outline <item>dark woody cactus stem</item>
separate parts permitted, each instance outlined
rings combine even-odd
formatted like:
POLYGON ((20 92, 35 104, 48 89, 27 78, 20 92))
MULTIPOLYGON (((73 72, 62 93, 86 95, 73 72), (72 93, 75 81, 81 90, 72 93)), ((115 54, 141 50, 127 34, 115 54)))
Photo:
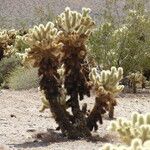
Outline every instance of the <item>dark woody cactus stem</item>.
POLYGON ((0 62, 1 60, 4 56, 4 51, 2 47, 0 47, 0 62))
POLYGON ((63 134, 67 135, 70 138, 75 138, 79 137, 78 132, 72 125, 70 122, 69 118, 68 118, 66 110, 62 108, 62 107, 59 102, 60 93, 60 89, 61 87, 59 77, 60 79, 58 72, 57 74, 57 69, 58 65, 57 58, 56 60, 48 59, 43 59, 40 64, 39 73, 40 76, 42 76, 42 78, 40 82, 40 88, 44 91, 46 99, 48 100, 50 105, 50 109, 54 117, 56 122, 58 123, 61 130, 63 134))
POLYGON ((84 95, 90 96, 89 88, 87 83, 88 77, 88 73, 85 68, 84 63, 86 56, 87 51, 85 43, 91 33, 93 27, 95 23, 89 14, 91 9, 87 8, 83 8, 81 13, 75 12, 77 11, 72 11, 67 7, 64 12, 57 17, 56 23, 60 30, 62 30, 62 34, 60 36, 60 42, 63 43, 63 51, 64 55, 62 59, 62 63, 64 63, 65 73, 65 87, 67 91, 67 95, 71 98, 67 101, 67 105, 71 107, 72 113, 75 119, 74 124, 74 125, 82 135, 83 137, 87 137, 91 136, 90 130, 88 129, 86 119, 83 112, 80 110, 79 103, 79 98, 81 101, 84 97, 84 95))
POLYGON ((90 130, 89 130, 87 126, 86 119, 83 113, 80 109, 79 103, 79 99, 83 101, 84 95, 90 96, 90 90, 87 83, 87 73, 84 65, 85 51, 86 50, 84 45, 83 45, 80 47, 70 47, 66 42, 66 47, 64 47, 64 51, 67 53, 64 56, 64 61, 63 59, 65 70, 65 87, 67 91, 67 93, 70 97, 70 98, 67 102, 67 106, 68 104, 71 108, 73 115, 75 119, 75 123, 74 124, 78 130, 79 130, 83 137, 87 137, 91 136, 90 130), (81 52, 82 51, 84 55, 82 57, 81 52))
POLYGON ((38 67, 39 69, 39 75, 41 78, 40 85, 40 89, 45 95, 45 97, 49 103, 50 107, 50 109, 56 122, 58 123, 59 127, 64 135, 68 136, 68 138, 76 138, 81 137, 81 133, 73 126, 72 121, 72 117, 61 104, 60 102, 61 90, 61 80, 59 75, 57 71, 60 64, 61 55, 63 55, 61 52, 63 44, 57 40, 59 33, 52 22, 48 22, 46 26, 43 25, 35 26, 24 38, 26 42, 30 47, 29 49, 26 49, 26 53, 24 55, 24 63, 29 63, 34 67, 38 67))

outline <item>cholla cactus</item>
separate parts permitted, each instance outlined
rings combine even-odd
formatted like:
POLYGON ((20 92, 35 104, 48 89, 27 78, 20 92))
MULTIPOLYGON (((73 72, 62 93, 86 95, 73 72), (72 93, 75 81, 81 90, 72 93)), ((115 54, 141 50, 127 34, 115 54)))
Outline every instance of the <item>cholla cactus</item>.
MULTIPOLYGON (((60 95, 58 100, 61 105, 65 108, 66 106, 66 89, 64 87, 64 74, 65 70, 64 69, 64 65, 63 65, 58 69, 57 70, 58 74, 59 72, 61 85, 60 91, 60 95)), ((49 103, 45 96, 44 91, 39 88, 41 87, 38 87, 38 91, 40 96, 40 98, 42 102, 42 106, 40 110, 38 111, 42 112, 46 109, 50 108, 49 103)))
POLYGON ((13 45, 15 41, 15 36, 16 38, 17 31, 13 29, 14 30, 0 30, 0 58, 1 60, 4 56, 8 55, 7 56, 11 54, 12 52, 13 54, 13 45))
POLYGON ((79 134, 79 133, 76 129, 71 123, 69 119, 69 116, 67 112, 61 105, 59 101, 61 94, 61 87, 60 76, 57 71, 58 67, 59 68, 61 56, 62 56, 62 52, 61 52, 63 44, 58 40, 59 31, 55 28, 53 23, 49 22, 45 25, 47 26, 42 25, 36 26, 32 29, 30 29, 28 34, 25 35, 24 40, 29 46, 29 47, 23 55, 24 63, 29 62, 33 67, 37 67, 39 68, 38 73, 41 78, 40 83, 40 90, 44 92, 42 93, 44 94, 46 99, 49 103, 50 109, 52 113, 62 132, 62 133, 70 138, 77 138, 79 134))
POLYGON ((41 87, 38 87, 38 90, 40 98, 42 102, 42 106, 40 110, 39 111, 39 112, 43 112, 45 109, 50 108, 49 103, 45 96, 44 91, 39 88, 41 87))
POLYGON ((93 68, 89 75, 90 79, 91 80, 93 85, 94 85, 94 89, 95 87, 98 91, 100 90, 101 92, 102 88, 106 91, 112 93, 113 95, 117 95, 116 94, 121 92, 122 91, 124 87, 123 85, 119 85, 119 81, 123 78, 123 70, 120 66, 117 71, 116 67, 111 67, 111 70, 106 70, 106 71, 104 70, 99 74, 96 69, 97 68, 93 68))
MULTIPOLYGON (((111 70, 104 70, 100 73, 97 72, 96 68, 93 68, 89 75, 90 81, 93 86, 93 87, 96 92, 96 100, 95 107, 99 105, 99 111, 101 111, 101 113, 105 113, 107 110, 109 113, 109 117, 112 118, 113 118, 114 114, 114 107, 117 103, 115 97, 115 95, 119 93, 123 90, 124 86, 123 85, 119 85, 119 81, 122 79, 123 75, 123 69, 121 67, 117 69, 114 67, 112 67, 111 70), (103 98, 104 97, 106 98, 103 98)), ((95 110, 97 110, 96 108, 95 110)))
POLYGON ((34 28, 29 30, 29 33, 25 35, 24 39, 27 44, 31 47, 26 50, 25 59, 24 57, 25 62, 28 61, 35 67, 38 67, 42 59, 45 58, 54 57, 52 58, 59 57, 60 55, 60 54, 62 47, 62 43, 61 43, 57 41, 57 37, 59 34, 58 30, 55 28, 53 23, 52 22, 48 22, 45 27, 43 24, 38 25, 40 26, 35 26, 34 28))
POLYGON ((136 93, 137 91, 137 84, 141 84, 142 85, 146 82, 146 78, 144 77, 142 73, 138 72, 134 73, 130 73, 127 77, 129 79, 131 83, 131 87, 133 88, 133 92, 136 93))
POLYGON ((57 17, 56 23, 58 27, 62 32, 59 37, 59 41, 63 43, 64 44, 63 48, 63 52, 62 63, 64 64, 65 72, 65 78, 64 85, 67 91, 67 96, 68 94, 69 98, 66 103, 68 107, 71 107, 72 112, 74 119, 74 126, 79 130, 80 136, 80 137, 84 137, 91 136, 90 130, 88 128, 86 124, 86 119, 79 106, 79 101, 78 99, 82 100, 84 99, 84 95, 90 96, 90 89, 87 82, 89 79, 88 75, 89 73, 88 67, 86 67, 85 60, 87 52, 86 41, 92 31, 93 25, 94 27, 94 22, 90 16, 89 15, 90 9, 83 8, 82 13, 82 14, 79 13, 75 11, 71 11, 70 8, 66 8, 64 12, 57 17))
POLYGON ((143 114, 133 113, 131 119, 132 120, 127 120, 122 118, 115 120, 117 121, 112 121, 109 128, 112 131, 117 131, 122 139, 122 140, 128 144, 130 144, 132 140, 132 139, 136 138, 140 138, 142 141, 143 142, 144 142, 148 140, 150 140, 150 114, 142 115, 143 114))
POLYGON ((120 145, 118 146, 110 144, 106 144, 103 148, 102 146, 102 150, 149 150, 150 148, 150 140, 148 140, 143 143, 141 139, 135 138, 137 139, 133 139, 131 143, 131 146, 126 146, 120 145))
POLYGON ((80 35, 85 34, 83 35, 89 36, 91 32, 91 29, 95 23, 94 22, 92 18, 91 18, 89 14, 91 10, 88 8, 82 8, 82 14, 75 11, 71 11, 69 7, 67 7, 63 13, 59 15, 56 21, 57 24, 64 32, 69 33, 75 33, 80 35))
MULTIPOLYGON (((45 109, 49 109, 50 108, 49 103, 49 102, 46 98, 43 90, 42 89, 41 91, 39 86, 38 90, 40 98, 42 102, 42 106, 39 111, 40 112, 44 112, 45 109)), ((65 108, 66 108, 66 91, 63 85, 62 88, 60 90, 60 96, 58 100, 59 103, 65 108)))
POLYGON ((17 35, 15 40, 14 47, 15 51, 19 53, 24 52, 26 48, 29 48, 29 46, 24 40, 25 35, 23 36, 17 35))

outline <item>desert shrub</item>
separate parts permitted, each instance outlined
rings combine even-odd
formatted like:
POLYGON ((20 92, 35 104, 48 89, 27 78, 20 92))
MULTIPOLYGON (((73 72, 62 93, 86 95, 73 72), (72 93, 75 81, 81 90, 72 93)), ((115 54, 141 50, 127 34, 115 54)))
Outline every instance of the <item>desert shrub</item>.
POLYGON ((38 80, 39 82, 38 76, 37 69, 32 68, 28 69, 30 68, 17 67, 19 68, 13 69, 15 70, 11 72, 7 80, 8 81, 8 85, 11 89, 18 90, 28 89, 36 87, 38 87, 38 80))
POLYGON ((125 4, 122 11, 123 15, 122 16, 123 19, 118 23, 116 17, 113 13, 106 9, 107 13, 104 14, 105 22, 101 24, 95 32, 91 37, 89 41, 89 46, 91 50, 92 55, 94 56, 98 64, 103 66, 105 70, 109 68, 113 65, 119 67, 123 67, 124 71, 124 75, 126 75, 130 72, 139 71, 149 68, 150 64, 150 45, 150 17, 146 9, 146 1, 134 0, 126 0, 125 4))
POLYGON ((16 56, 12 56, 8 58, 7 57, 3 58, 0 62, 0 84, 4 82, 6 78, 12 70, 16 67, 20 65, 20 61, 19 58, 16 57, 16 56))

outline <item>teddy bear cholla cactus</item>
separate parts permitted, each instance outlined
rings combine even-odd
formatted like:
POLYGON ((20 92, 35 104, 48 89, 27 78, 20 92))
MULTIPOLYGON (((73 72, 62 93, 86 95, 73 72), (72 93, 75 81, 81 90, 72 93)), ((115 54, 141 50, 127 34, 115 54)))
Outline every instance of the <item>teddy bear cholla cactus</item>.
POLYGON ((91 26, 92 28, 94 24, 95 24, 93 20, 89 15, 89 14, 91 10, 88 8, 82 8, 82 14, 75 11, 71 11, 69 7, 67 7, 63 13, 59 15, 56 21, 57 25, 63 30, 68 33, 72 33, 81 34, 79 35, 83 34, 88 36, 89 34, 90 36, 91 30, 91 26))
MULTIPOLYGON (((119 81, 123 78, 123 70, 120 66, 117 70, 116 67, 111 67, 111 70, 104 70, 99 74, 96 69, 97 68, 93 68, 89 75, 91 81, 94 89, 98 98, 99 96, 100 98, 101 94, 111 95, 109 96, 113 98, 108 99, 108 105, 111 105, 107 107, 110 108, 110 112, 111 111, 111 107, 116 104, 116 100, 114 98, 116 95, 122 91, 124 87, 123 85, 119 85, 119 81)), ((110 118, 112 116, 113 118, 113 114, 110 114, 110 118)))
POLYGON ((57 38, 59 34, 58 30, 55 28, 53 23, 49 22, 45 25, 47 26, 42 25, 36 26, 32 29, 31 28, 29 32, 24 38, 25 42, 29 45, 29 49, 27 49, 24 55, 23 60, 24 58, 24 63, 29 62, 33 67, 37 67, 39 68, 38 73, 41 78, 40 83, 40 90, 43 91, 45 96, 46 100, 48 100, 51 111, 63 134, 64 134, 70 138, 77 138, 79 133, 72 125, 67 115, 66 116, 67 113, 65 109, 61 107, 59 100, 60 95, 61 97, 60 90, 61 88, 60 77, 57 71, 58 68, 60 63, 61 56, 61 52, 63 44, 57 40, 57 38))
POLYGON ((121 68, 116 69, 115 67, 112 67, 111 70, 104 70, 100 73, 99 74, 95 67, 92 69, 89 75, 90 81, 91 86, 92 84, 93 89, 96 93, 95 104, 93 109, 90 114, 88 118, 88 120, 93 120, 93 125, 88 122, 88 124, 89 124, 91 131, 94 127, 96 131, 97 130, 97 126, 96 122, 99 121, 102 123, 102 118, 101 114, 104 114, 107 110, 109 113, 109 117, 112 118, 113 118, 114 114, 114 107, 117 103, 115 97, 116 95, 122 91, 124 87, 123 85, 119 85, 119 81, 122 79, 123 75, 123 69, 121 68))
POLYGON ((90 79, 91 80, 93 85, 96 90, 96 92, 99 92, 99 90, 101 91, 102 89, 113 94, 114 95, 118 94, 119 93, 123 90, 124 86, 123 85, 119 85, 119 81, 122 79, 123 75, 123 70, 120 66, 117 70, 116 67, 111 67, 111 70, 104 70, 99 74, 96 69, 97 68, 93 68, 90 73, 89 75, 90 79))
POLYGON ((112 131, 117 131, 119 134, 122 140, 128 144, 130 144, 132 140, 132 139, 136 138, 140 138, 142 140, 142 144, 143 143, 148 140, 150 140, 150 113, 146 114, 146 115, 135 113, 133 113, 131 119, 132 120, 128 120, 121 118, 117 119, 116 121, 112 121, 109 128, 112 131))
POLYGON ((60 52, 62 48, 62 43, 58 42, 57 39, 58 36, 60 32, 55 28, 53 23, 52 22, 48 22, 45 27, 43 24, 38 25, 40 26, 35 26, 34 28, 29 30, 29 33, 24 36, 24 39, 26 43, 31 47, 25 50, 27 55, 25 55, 24 61, 30 61, 31 63, 34 67, 38 67, 42 59, 46 57, 48 58, 51 57, 58 57, 60 56, 60 52))
MULTIPOLYGON (((57 71, 60 76, 60 80, 61 84, 60 93, 59 101, 61 105, 65 108, 66 106, 66 91, 64 87, 64 70, 65 72, 64 67, 62 64, 61 66, 57 71)), ((46 109, 50 108, 49 103, 45 96, 44 91, 39 88, 41 87, 38 87, 38 91, 40 96, 40 98, 42 102, 42 106, 40 110, 38 111, 42 112, 46 109)))
POLYGON ((4 56, 8 56, 13 53, 13 45, 15 41, 15 39, 17 32, 17 31, 13 29, 11 30, 0 30, 0 61, 4 56))
POLYGON ((126 146, 120 145, 118 146, 110 144, 105 144, 107 145, 103 146, 101 150, 149 150, 150 148, 150 140, 148 140, 143 143, 141 139, 136 138, 131 141, 131 146, 126 146))
POLYGON ((130 73, 127 77, 130 81, 131 82, 131 86, 133 89, 133 93, 136 93, 137 91, 137 84, 141 84, 143 88, 144 83, 145 85, 146 79, 143 75, 142 73, 138 72, 135 73, 130 73))
POLYGON ((82 9, 82 14, 75 11, 71 11, 70 8, 67 7, 63 13, 59 15, 57 19, 56 20, 56 24, 61 31, 62 29, 62 32, 59 37, 60 41, 64 44, 63 49, 64 56, 62 58, 62 63, 64 63, 65 73, 65 79, 64 84, 67 91, 67 95, 71 96, 67 102, 66 101, 67 105, 71 107, 72 113, 75 119, 74 124, 80 131, 81 135, 85 137, 90 136, 91 136, 91 134, 86 124, 86 119, 84 115, 80 109, 79 104, 78 97, 79 97, 81 101, 84 97, 84 95, 86 95, 90 96, 90 90, 87 83, 88 79, 88 76, 89 72, 87 67, 86 69, 85 61, 87 50, 85 43, 89 36, 95 23, 92 19, 89 14, 91 9, 85 8, 82 9))

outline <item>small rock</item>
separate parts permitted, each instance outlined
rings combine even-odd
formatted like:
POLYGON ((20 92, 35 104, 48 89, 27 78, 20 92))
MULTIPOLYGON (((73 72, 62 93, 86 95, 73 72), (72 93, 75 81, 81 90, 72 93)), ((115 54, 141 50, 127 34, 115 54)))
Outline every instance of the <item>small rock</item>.
POLYGON ((11 117, 14 118, 12 117, 16 118, 16 115, 12 114, 9 116, 11 117))
POLYGON ((37 130, 33 129, 28 129, 27 132, 35 132, 37 130))

